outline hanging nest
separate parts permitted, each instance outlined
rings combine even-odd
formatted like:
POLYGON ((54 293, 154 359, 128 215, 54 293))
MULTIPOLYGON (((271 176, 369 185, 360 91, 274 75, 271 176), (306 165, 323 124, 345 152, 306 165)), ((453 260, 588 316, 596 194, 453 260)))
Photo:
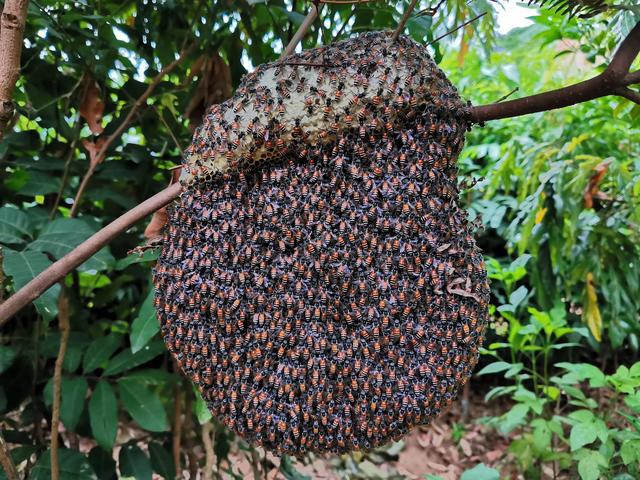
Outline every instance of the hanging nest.
POLYGON ((185 374, 192 379, 215 417, 254 445, 300 457, 306 452, 341 452, 372 448, 398 438, 417 425, 425 425, 449 407, 476 364, 486 321, 489 292, 484 262, 473 238, 466 212, 460 208, 456 161, 468 124, 468 108, 423 47, 403 36, 395 43, 387 33, 370 33, 264 65, 247 75, 233 98, 210 109, 186 153, 183 168, 184 193, 170 211, 163 249, 155 270, 156 306, 166 344, 185 374))

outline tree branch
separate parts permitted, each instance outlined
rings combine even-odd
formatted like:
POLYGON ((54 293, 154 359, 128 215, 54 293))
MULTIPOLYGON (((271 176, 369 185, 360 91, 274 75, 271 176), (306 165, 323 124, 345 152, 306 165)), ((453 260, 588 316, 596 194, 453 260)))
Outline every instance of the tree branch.
POLYGON ((26 18, 28 0, 5 0, 3 9, 0 19, 0 140, 12 123, 15 113, 15 104, 12 99, 13 90, 19 77, 20 65, 20 57, 26 18))
POLYGON ((103 228, 73 250, 47 268, 0 305, 0 326, 4 325, 10 318, 25 306, 35 300, 45 291, 69 272, 85 261, 114 238, 136 223, 178 197, 182 188, 180 183, 175 183, 137 206, 103 228))
POLYGON ((609 65, 604 72, 593 78, 570 86, 531 96, 499 103, 471 107, 471 121, 478 123, 497 119, 514 117, 532 113, 551 110, 573 105, 609 95, 618 95, 633 101, 637 101, 638 94, 632 90, 623 87, 640 82, 640 70, 630 73, 629 70, 634 60, 640 51, 640 23, 638 23, 620 45, 614 55, 609 65))
POLYGON ((316 4, 312 4, 309 12, 291 40, 282 53, 280 58, 284 58, 292 54, 298 44, 303 39, 311 25, 312 25, 318 15, 318 8, 316 4))
POLYGON ((396 41, 402 32, 411 15, 411 14, 417 3, 417 0, 412 0, 403 15, 402 19, 398 24, 392 36, 392 41, 396 41))
POLYGON ((136 114, 146 103, 148 99, 165 76, 181 63, 193 47, 193 45, 182 51, 178 58, 173 61, 166 66, 157 74, 141 96, 136 101, 125 118, 114 132, 108 136, 90 163, 89 168, 84 176, 76 194, 70 213, 71 218, 76 216, 83 196, 88 184, 98 165, 102 163, 111 144, 122 135, 129 125, 136 114))
POLYGON ((0 465, 2 465, 3 469, 8 480, 18 480, 18 473, 5 441, 0 432, 0 465))
POLYGON ((69 312, 69 304, 63 284, 58 300, 58 318, 60 334, 61 334, 59 350, 55 364, 53 380, 53 401, 51 423, 51 439, 50 456, 51 480, 60 480, 59 470, 58 454, 59 446, 59 426, 60 416, 61 394, 62 369, 68 343, 70 333, 69 312))

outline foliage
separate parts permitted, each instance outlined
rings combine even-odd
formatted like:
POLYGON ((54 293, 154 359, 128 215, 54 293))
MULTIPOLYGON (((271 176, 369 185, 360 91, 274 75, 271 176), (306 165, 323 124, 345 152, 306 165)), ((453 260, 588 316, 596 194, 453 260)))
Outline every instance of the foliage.
MULTIPOLYGON (((486 178, 466 193, 472 215, 482 218, 487 229, 480 235, 493 281, 494 306, 487 352, 501 358, 482 370, 497 385, 487 399, 511 398, 510 411, 488 423, 517 436, 511 450, 522 459, 521 469, 531 475, 543 465, 610 476, 626 470, 637 475, 639 395, 637 353, 640 331, 638 274, 640 199, 638 108, 620 99, 604 99, 563 111, 502 121, 472 130, 460 162, 462 174, 486 178), (601 368, 584 362, 597 357, 601 368), (610 408, 598 409, 605 398, 610 408)), ((307 3, 286 1, 194 2, 179 1, 133 1, 69 2, 31 0, 22 59, 22 76, 15 94, 21 115, 12 132, 0 142, 0 242, 2 250, 0 297, 9 294, 117 216, 165 186, 192 133, 185 111, 211 80, 202 65, 216 53, 229 68, 232 88, 251 66, 276 59, 303 18, 307 3), (191 45, 183 60, 160 81, 97 166, 74 219, 69 214, 80 185, 103 141, 116 131, 158 72, 191 45)), ((63 365, 61 409, 65 447, 58 452, 61 478, 94 478, 174 476, 176 460, 188 466, 187 447, 177 459, 171 453, 178 418, 182 419, 183 445, 200 444, 201 426, 211 419, 201 399, 175 372, 157 332, 149 280, 155 252, 127 253, 142 241, 143 226, 135 226, 64 279, 64 290, 71 306, 71 333, 63 365)), ((486 9, 490 14, 448 39, 432 45, 434 55, 461 91, 475 103, 492 102, 517 86, 523 95, 563 85, 600 67, 632 20, 635 12, 615 12, 587 23, 543 11, 533 26, 499 39, 494 31, 495 4, 449 0, 435 16, 413 16, 406 29, 416 40, 428 42, 486 9)), ((5 328, 0 345, 0 414, 13 461, 33 478, 51 477, 49 444, 54 365, 61 339, 55 324, 62 287, 57 284, 5 328)), ((408 1, 328 6, 303 43, 305 48, 359 31, 394 27, 408 1)), ((236 437, 215 423, 213 445, 218 471, 239 478, 237 467, 224 460, 232 453, 251 458, 251 451, 236 437)), ((372 460, 388 461, 395 453, 372 452, 357 465, 349 459, 349 474, 362 479, 379 470, 372 460)), ((464 474, 468 478, 497 478, 497 470, 481 464, 464 474)), ((290 458, 279 465, 286 478, 302 478, 290 458)))

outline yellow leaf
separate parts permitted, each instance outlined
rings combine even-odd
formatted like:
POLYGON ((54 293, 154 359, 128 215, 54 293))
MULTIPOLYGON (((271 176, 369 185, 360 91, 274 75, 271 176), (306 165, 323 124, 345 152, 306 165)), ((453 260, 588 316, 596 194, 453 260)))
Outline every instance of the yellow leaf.
POLYGON ((460 49, 458 53, 457 60, 458 65, 462 67, 464 65, 464 61, 469 49, 469 42, 473 36, 473 30, 469 25, 464 29, 461 41, 460 49))
POLYGON ((600 342, 602 338, 602 319, 598 305, 596 288, 593 274, 589 272, 586 277, 586 304, 583 313, 583 320, 587 325, 596 341, 600 342))
POLYGON ((548 209, 546 208, 541 208, 536 212, 535 219, 535 223, 536 225, 541 223, 543 220, 545 216, 548 209))

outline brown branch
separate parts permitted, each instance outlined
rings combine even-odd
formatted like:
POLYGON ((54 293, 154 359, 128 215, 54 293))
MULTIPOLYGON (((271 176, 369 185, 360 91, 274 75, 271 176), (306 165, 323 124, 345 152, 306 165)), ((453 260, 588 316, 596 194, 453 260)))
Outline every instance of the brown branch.
POLYGON ((137 99, 125 118, 114 132, 108 136, 96 154, 95 158, 91 159, 89 167, 82 180, 77 192, 69 215, 73 217, 77 215, 81 200, 86 190, 88 184, 98 165, 102 163, 111 144, 122 135, 129 125, 136 114, 146 103, 148 99, 165 76, 171 72, 174 68, 182 62, 193 47, 193 45, 180 53, 179 57, 167 65, 157 74, 141 96, 137 99))
POLYGON ((194 393, 190 387, 190 383, 185 382, 182 387, 185 392, 184 424, 183 432, 189 466, 189 478, 195 480, 198 472, 198 460, 194 452, 193 433, 194 428, 193 423, 193 403, 194 393))
POLYGON ((436 38, 427 44, 430 45, 436 43, 449 35, 456 32, 462 28, 476 21, 487 14, 487 12, 484 12, 470 19, 458 26, 450 30, 436 38))
POLYGON ((537 112, 546 111, 569 106, 606 96, 615 95, 624 97, 637 103, 640 96, 637 92, 623 87, 640 82, 640 71, 629 72, 630 67, 640 51, 640 23, 638 23, 620 45, 614 55, 609 65, 602 73, 591 79, 552 91, 509 101, 480 106, 471 107, 471 121, 478 123, 497 119, 514 117, 537 112))
POLYGON ((59 433, 61 394, 62 370, 70 333, 69 314, 69 305, 63 284, 58 300, 58 324, 61 335, 59 349, 55 364, 53 380, 53 401, 51 423, 51 444, 50 449, 51 453, 50 457, 51 467, 51 480, 59 480, 59 465, 58 461, 59 433))
POLYGON ((316 5, 312 4, 309 12, 300 26, 291 40, 282 53, 281 58, 287 57, 293 53, 296 47, 304 37, 308 30, 315 20, 318 15, 318 9, 316 5))
POLYGON ((202 426, 201 438, 205 452, 205 465, 202 472, 202 480, 212 480, 212 476, 215 460, 215 455, 213 445, 213 440, 215 433, 213 422, 209 421, 202 426))
POLYGON ((627 99, 635 103, 640 105, 640 93, 626 87, 618 87, 613 92, 614 94, 627 99))
POLYGON ((19 77, 20 65, 20 57, 27 11, 28 0, 5 0, 3 10, 0 17, 0 140, 12 124, 16 113, 15 104, 12 99, 13 90, 19 77))
POLYGON ((103 228, 66 255, 51 265, 5 301, 0 307, 0 326, 4 325, 8 320, 22 308, 36 299, 45 291, 72 270, 85 261, 110 241, 136 223, 172 201, 181 193, 181 183, 175 183, 137 206, 103 228))
POLYGON ((392 36, 392 41, 396 41, 404 29, 404 28, 410 17, 413 10, 417 4, 418 0, 412 0, 412 1, 405 12, 401 20, 397 26, 392 36))
MULTIPOLYGON (((178 381, 174 389, 174 404, 173 415, 172 438, 172 453, 176 472, 176 478, 182 478, 181 459, 182 418, 181 385, 178 381)), ((179 376, 179 368, 174 360, 174 370, 179 376)))
POLYGON ((1 464, 8 480, 18 480, 18 473, 12 458, 8 450, 7 445, 2 435, 0 433, 0 466, 1 464))
POLYGON ((0 304, 2 304, 4 300, 4 276, 3 263, 4 259, 3 248, 4 247, 0 246, 0 304))

